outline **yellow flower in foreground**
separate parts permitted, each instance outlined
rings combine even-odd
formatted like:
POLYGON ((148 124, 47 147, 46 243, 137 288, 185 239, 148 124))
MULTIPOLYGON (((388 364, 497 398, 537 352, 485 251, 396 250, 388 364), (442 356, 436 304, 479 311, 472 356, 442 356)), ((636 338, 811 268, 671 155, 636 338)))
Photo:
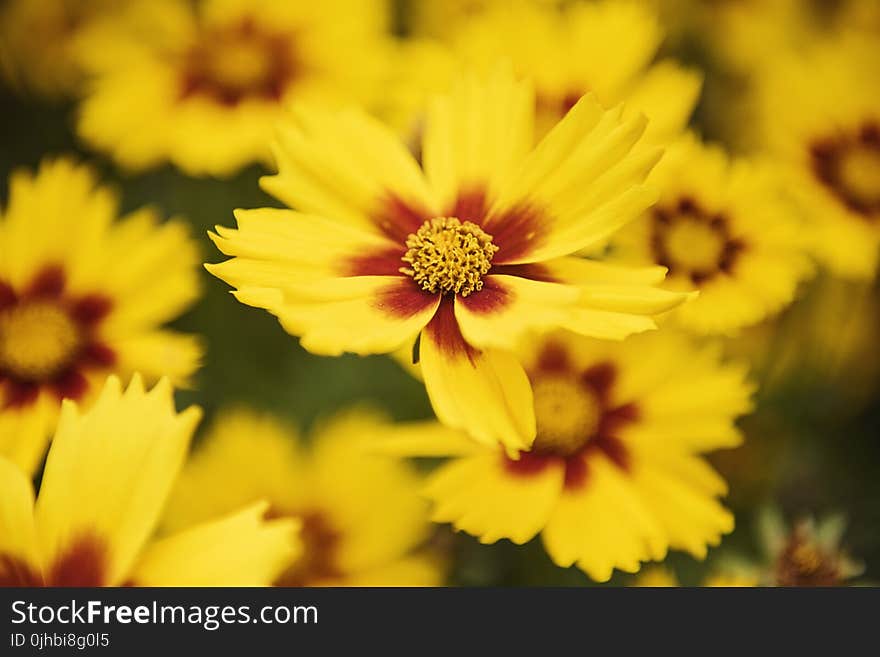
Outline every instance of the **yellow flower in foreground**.
POLYGON ((534 395, 538 434, 532 449, 513 461, 501 450, 480 445, 456 433, 436 434, 419 440, 417 436, 387 437, 376 442, 381 450, 414 456, 449 456, 453 457, 430 476, 425 493, 434 503, 433 520, 450 523, 489 544, 505 537, 520 545, 541 533, 545 548, 557 566, 577 565, 595 580, 608 581, 614 568, 636 573, 642 561, 664 559, 668 548, 683 549, 700 559, 733 528, 733 516, 715 498, 726 493, 726 484, 700 455, 715 449, 735 446, 742 440, 733 420, 750 409, 750 389, 741 366, 720 364, 716 349, 698 348, 679 334, 662 331, 629 338, 621 343, 601 342, 567 334, 550 335, 534 344, 525 360, 534 395))
POLYGON ((154 0, 140 3, 140 21, 155 28, 135 39, 120 26, 116 45, 102 37, 83 44, 83 56, 94 70, 95 79, 81 107, 78 130, 88 143, 111 154, 121 165, 139 170, 169 160, 189 174, 229 175, 248 163, 268 160, 271 131, 285 104, 292 99, 316 103, 371 102, 378 92, 385 54, 383 31, 384 2, 356 0, 327 0, 320 2, 278 2, 274 0, 207 0, 196 7, 184 0, 154 0))
POLYGON ((298 210, 268 209, 237 211, 238 230, 219 227, 211 239, 230 260, 207 269, 233 286, 240 302, 269 310, 311 352, 323 355, 389 353, 414 342, 429 396, 441 422, 466 429, 485 444, 501 441, 512 450, 528 448, 536 432, 527 377, 511 351, 526 331, 560 326, 586 335, 616 339, 655 327, 651 316, 676 306, 687 296, 654 288, 665 276, 662 268, 628 269, 568 256, 605 237, 648 208, 654 197, 641 183, 659 155, 651 149, 632 150, 645 128, 643 117, 621 118, 621 109, 605 112, 592 97, 585 97, 534 150, 532 139, 534 101, 530 87, 501 72, 485 84, 468 76, 447 96, 437 97, 428 114, 423 141, 424 170, 389 130, 358 111, 331 115, 302 111, 281 127, 276 151, 280 174, 261 180, 265 189, 298 210))
POLYGON ((201 414, 195 406, 176 414, 170 385, 166 379, 146 393, 138 376, 124 393, 117 378, 111 376, 92 410, 82 415, 74 402, 65 402, 56 436, 50 451, 36 504, 30 481, 10 462, 0 457, 0 585, 23 586, 226 586, 267 584, 294 557, 296 524, 288 520, 264 521, 265 503, 258 503, 216 520, 159 540, 150 539, 187 451, 189 441, 201 414))
POLYGON ((783 199, 774 172, 745 161, 730 161, 720 148, 701 145, 694 137, 687 137, 671 147, 648 181, 660 189, 660 201, 640 219, 621 231, 613 238, 612 248, 616 258, 631 264, 658 264, 669 268, 666 285, 670 290, 699 290, 699 297, 674 312, 674 319, 686 329, 700 333, 732 333, 776 313, 793 300, 798 286, 812 271, 805 243, 792 209, 783 199))
MULTIPOLYGON (((435 559, 413 551, 426 539, 430 527, 426 504, 417 492, 421 481, 413 470, 398 460, 362 452, 363 443, 380 435, 419 432, 419 428, 390 424, 374 414, 362 410, 340 415, 315 432, 308 450, 300 446, 296 433, 272 418, 241 410, 221 415, 188 464, 169 505, 165 524, 172 530, 214 518, 259 499, 269 500, 268 517, 293 517, 302 521, 303 554, 275 579, 276 586, 329 585, 439 585, 442 581, 441 568, 435 559)), ((427 432, 437 423, 425 423, 427 432)))
POLYGON ((98 185, 93 170, 66 159, 44 161, 35 177, 23 170, 12 174, 7 205, 0 219, 0 453, 31 473, 42 459, 63 397, 86 403, 109 373, 116 372, 126 377, 139 370, 152 380, 167 374, 175 384, 182 384, 198 365, 202 351, 195 337, 159 328, 191 305, 198 293, 198 251, 182 221, 159 222, 155 211, 140 209, 117 221, 118 201, 113 192, 98 185))
POLYGON ((517 74, 533 81, 536 91, 538 134, 543 135, 587 92, 593 92, 601 104, 609 108, 625 101, 627 110, 634 113, 643 112, 649 119, 646 138, 665 141, 676 136, 686 125, 699 95, 702 76, 669 60, 652 63, 663 37, 663 32, 655 15, 642 3, 617 0, 603 0, 599 2, 574 4, 560 10, 548 3, 527 3, 499 6, 460 26, 453 39, 454 49, 464 61, 482 68, 491 68, 499 58, 510 59, 517 74))
POLYGON ((875 276, 880 250, 880 87, 877 83, 877 63, 880 59, 880 44, 877 40, 851 35, 842 38, 818 42, 807 52, 789 53, 767 62, 760 69, 758 100, 759 121, 765 147, 783 166, 787 177, 786 188, 797 201, 808 220, 812 247, 819 259, 838 276, 869 279, 875 276))

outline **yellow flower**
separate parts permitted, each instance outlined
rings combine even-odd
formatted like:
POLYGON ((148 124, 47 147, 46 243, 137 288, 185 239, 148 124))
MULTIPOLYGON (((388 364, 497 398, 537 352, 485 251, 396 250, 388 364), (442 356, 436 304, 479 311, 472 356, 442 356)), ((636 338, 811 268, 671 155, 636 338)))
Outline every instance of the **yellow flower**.
POLYGON ((123 29, 116 30, 121 43, 108 45, 106 37, 84 44, 85 55, 96 76, 81 107, 78 128, 81 136, 92 145, 111 154, 122 166, 138 170, 169 160, 189 174, 229 175, 248 163, 268 160, 273 125, 290 99, 314 103, 369 102, 377 95, 385 57, 383 31, 384 1, 332 0, 321 2, 278 2, 274 0, 208 0, 198 5, 198 12, 185 0, 159 0, 141 3, 141 20, 155 27, 136 41, 123 29))
POLYGON ((731 333, 776 313, 793 300, 798 286, 812 271, 805 245, 791 207, 782 198, 775 171, 743 160, 730 161, 720 148, 702 145, 694 137, 687 137, 670 148, 648 181, 660 189, 660 199, 654 207, 614 237, 612 247, 615 257, 632 264, 658 264, 669 268, 666 284, 669 289, 699 291, 699 297, 675 311, 674 318, 681 326, 698 333, 731 333))
POLYGON ((202 349, 195 337, 160 328, 161 324, 179 315, 198 295, 198 252, 182 221, 159 223, 155 211, 141 209, 115 222, 119 202, 111 190, 98 186, 93 170, 66 159, 45 160, 35 177, 24 170, 11 175, 8 203, 0 219, 0 445, 0 453, 31 473, 41 461, 63 398, 86 402, 112 371, 127 377, 140 370, 153 379, 166 374, 177 384, 183 383, 199 364, 202 349))
POLYGON ((219 227, 211 239, 230 260, 207 269, 236 288, 240 302, 269 310, 311 352, 323 355, 389 353, 415 340, 427 390, 440 421, 466 429, 484 443, 502 442, 513 451, 530 446, 535 430, 528 380, 511 351, 526 331, 559 326, 594 337, 619 338, 655 327, 651 316, 678 305, 687 296, 654 288, 665 276, 662 268, 624 269, 568 256, 605 237, 650 206, 654 195, 640 183, 659 156, 653 149, 632 150, 646 126, 643 117, 621 118, 621 109, 605 112, 593 98, 585 97, 534 150, 532 140, 534 100, 529 87, 503 71, 484 84, 474 77, 464 77, 449 96, 437 97, 428 114, 423 142, 423 170, 389 130, 358 111, 330 115, 302 110, 281 128, 276 150, 280 173, 262 180, 264 188, 297 211, 270 208, 236 212, 238 229, 219 227))
POLYGON ((146 392, 138 376, 124 393, 117 378, 111 376, 91 411, 81 414, 75 403, 65 400, 57 432, 48 458, 36 504, 30 480, 10 462, 0 457, 0 586, 213 586, 266 585, 294 556, 296 523, 284 520, 264 521, 265 502, 239 509, 222 518, 159 540, 151 540, 157 521, 186 454, 189 441, 202 413, 195 406, 176 414, 169 382, 164 379, 151 391, 146 392))
POLYGON ((438 585, 443 580, 439 563, 428 555, 413 551, 426 539, 430 527, 426 503, 418 495, 420 480, 414 471, 398 460, 362 452, 363 442, 376 436, 419 430, 388 423, 374 413, 361 410, 340 415, 314 432, 309 450, 300 446, 296 433, 273 418, 238 409, 221 415, 185 469, 168 509, 165 524, 174 530, 213 518, 260 499, 269 500, 269 517, 291 517, 301 519, 303 550, 300 558, 276 578, 275 584, 283 586, 320 585, 438 585))
POLYGON ((632 337, 620 343, 597 341, 565 333, 546 337, 531 347, 524 361, 533 389, 538 434, 532 449, 513 461, 502 450, 478 444, 458 434, 434 432, 431 437, 387 437, 377 441, 377 449, 414 456, 452 456, 428 480, 425 493, 434 503, 433 520, 450 523, 489 544, 504 537, 520 545, 540 533, 547 553, 559 567, 577 565, 595 580, 608 581, 614 568, 636 573, 642 561, 664 559, 668 548, 683 549, 700 559, 733 528, 733 517, 715 498, 726 493, 726 484, 700 455, 706 451, 736 446, 742 440, 733 420, 750 409, 750 390, 742 367, 721 363, 715 348, 698 348, 680 334, 663 331, 632 337))
POLYGON ((84 81, 84 72, 77 53, 80 41, 89 38, 108 15, 120 13, 128 3, 123 0, 10 0, 0 12, 0 72, 15 88, 25 91, 34 91, 49 98, 71 95, 79 91, 84 81))
POLYGON ((877 83, 877 62, 880 58, 880 42, 852 34, 844 37, 817 42, 809 51, 784 54, 761 67, 757 95, 758 114, 763 146, 781 163, 787 176, 787 188, 809 220, 808 228, 815 255, 836 275, 851 278, 872 279, 876 273, 880 240, 880 87, 877 83))
POLYGON ((538 135, 546 134, 586 92, 593 92, 604 107, 612 107, 623 101, 629 113, 643 112, 649 119, 646 135, 648 139, 667 140, 676 136, 686 125, 699 95, 702 76, 669 60, 652 63, 663 38, 663 31, 655 15, 642 3, 623 0, 603 0, 599 2, 572 4, 560 10, 547 3, 527 3, 499 5, 457 28, 453 48, 464 61, 483 69, 489 69, 501 58, 511 60, 517 74, 532 81, 536 91, 538 135))

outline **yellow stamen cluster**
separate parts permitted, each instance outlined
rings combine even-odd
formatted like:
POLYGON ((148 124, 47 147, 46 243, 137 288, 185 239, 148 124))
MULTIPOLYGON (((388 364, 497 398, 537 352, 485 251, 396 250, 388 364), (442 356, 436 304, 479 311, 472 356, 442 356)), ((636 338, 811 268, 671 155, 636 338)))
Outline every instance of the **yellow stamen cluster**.
POLYGON ((410 266, 400 268, 401 272, 412 277, 423 290, 433 293, 453 293, 466 296, 483 288, 482 276, 491 269, 491 260, 499 248, 492 243, 492 237, 475 224, 468 221, 463 222, 453 217, 439 217, 426 221, 415 234, 410 234, 406 240, 407 252, 401 259, 410 266))
POLYGON ((675 222, 667 231, 665 237, 665 247, 671 262, 675 267, 688 272, 697 271, 713 271, 717 269, 724 253, 725 239, 722 234, 707 223, 698 219, 685 217, 675 222))
POLYGON ((537 425, 537 433, 533 449, 562 456, 569 456, 579 451, 597 431, 601 417, 601 407, 598 399, 589 389, 576 379, 569 376, 543 376, 533 381, 534 406, 537 425))
POLYGON ((58 372, 71 362, 81 344, 81 336, 78 327, 65 310, 53 302, 35 301, 13 307, 0 314, 0 369, 24 380, 33 381, 43 380, 58 372))

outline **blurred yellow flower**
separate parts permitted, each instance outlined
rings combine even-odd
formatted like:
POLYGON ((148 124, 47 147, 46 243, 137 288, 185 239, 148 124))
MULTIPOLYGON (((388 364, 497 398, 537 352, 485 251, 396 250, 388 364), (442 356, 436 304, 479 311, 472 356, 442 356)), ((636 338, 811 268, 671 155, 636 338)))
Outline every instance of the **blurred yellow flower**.
POLYGON ((716 348, 699 348, 681 334, 661 330, 615 343, 592 340, 566 333, 545 337, 529 347, 524 361, 533 389, 538 434, 532 449, 513 461, 501 450, 477 444, 458 433, 436 433, 420 440, 417 436, 387 437, 377 441, 377 449, 408 456, 452 456, 429 477, 425 493, 434 503, 433 519, 474 535, 487 544, 505 537, 520 545, 541 533, 545 548, 557 566, 577 565, 595 580, 608 581, 614 568, 636 573, 642 561, 664 559, 668 548, 683 549, 700 559, 733 528, 733 516, 715 498, 726 493, 726 484, 700 455, 706 451, 737 446, 742 438, 733 423, 737 416, 749 411, 751 389, 742 366, 721 363, 716 348))
POLYGON ((535 149, 532 138, 534 100, 529 86, 500 71, 486 83, 471 75, 461 79, 450 95, 436 98, 428 115, 423 142, 424 169, 388 129, 358 111, 329 115, 303 110, 280 128, 276 150, 280 173, 261 181, 266 190, 296 210, 262 209, 237 212, 238 229, 219 227, 211 239, 231 260, 207 268, 234 287, 239 302, 269 310, 311 352, 324 355, 388 353, 415 342, 429 397, 440 420, 492 445, 500 441, 512 452, 530 446, 535 432, 528 381, 511 350, 528 330, 562 327, 590 336, 616 339, 655 327, 651 316, 677 306, 686 296, 653 287, 663 279, 663 268, 629 269, 569 257, 572 253, 600 240, 648 208, 654 197, 641 183, 659 155, 654 149, 633 149, 646 126, 643 117, 622 118, 620 110, 605 112, 592 97, 585 97, 535 149))
POLYGON ((743 160, 730 161, 720 148, 701 144, 689 135, 671 147, 648 180, 660 190, 660 200, 643 217, 621 231, 613 238, 612 251, 615 258, 631 264, 658 264, 670 269, 665 285, 671 290, 699 290, 699 297, 673 312, 674 320, 686 329, 703 334, 732 333, 777 312, 794 299, 798 284, 813 271, 793 208, 784 202, 775 171, 743 160))
POLYGON ((88 39, 104 20, 113 14, 121 13, 129 3, 125 0, 10 0, 0 10, 0 72, 14 88, 22 91, 33 92, 52 98, 74 94, 81 90, 85 75, 78 53, 79 43, 88 39))
POLYGON ((78 132, 90 144, 112 155, 119 164, 130 169, 143 169, 169 160, 188 174, 226 176, 255 161, 268 162, 273 125, 290 99, 323 105, 375 101, 384 71, 386 53, 384 31, 384 1, 334 0, 313 3, 266 0, 205 0, 196 9, 184 0, 155 0, 138 5, 140 21, 154 28, 134 40, 122 25, 116 27, 116 42, 106 34, 83 44, 83 56, 96 76, 80 109, 78 132))
POLYGON ((428 536, 430 526, 426 504, 417 492, 421 482, 415 471, 399 460, 365 453, 361 447, 370 439, 407 430, 405 425, 394 425, 375 413, 359 410, 338 415, 314 432, 309 450, 301 447, 296 432, 274 419, 248 411, 240 410, 221 414, 187 466, 168 507, 165 523, 172 531, 217 517, 258 499, 269 500, 268 518, 289 517, 301 520, 303 551, 297 560, 274 580, 277 586, 329 585, 346 586, 440 585, 443 577, 440 561, 432 555, 416 551, 428 536))
POLYGON ((591 91, 603 106, 612 107, 624 101, 628 113, 644 113, 648 118, 646 139, 667 140, 676 136, 686 125, 697 101, 701 84, 701 75, 670 60, 652 63, 663 38, 663 31, 655 15, 642 3, 626 0, 602 0, 598 2, 573 4, 559 10, 550 3, 525 3, 500 5, 459 26, 452 38, 453 48, 465 63, 489 71, 501 58, 511 61, 517 74, 532 81, 536 91, 538 137, 542 136, 565 115, 581 96, 591 91))
POLYGON ((263 521, 265 503, 259 503, 161 540, 151 540, 159 516, 187 452, 188 443, 202 413, 194 406, 179 414, 175 412, 170 383, 163 379, 152 391, 146 392, 138 376, 124 393, 118 379, 111 376, 92 409, 82 415, 74 402, 65 401, 36 502, 29 478, 10 462, 0 457, 0 586, 254 586, 268 584, 294 557, 297 523, 287 520, 263 521))
POLYGON ((761 66, 756 94, 762 146, 785 167, 787 191, 796 199, 807 218, 812 247, 817 257, 836 275, 851 278, 872 279, 876 273, 880 243, 880 87, 877 83, 877 63, 880 59, 880 41, 851 33, 842 37, 817 41, 808 51, 783 53, 761 66))
POLYGON ((42 460, 63 397, 86 403, 112 371, 127 377, 137 370, 154 379, 167 374, 175 384, 184 384, 198 366, 203 351, 196 337, 159 328, 186 309, 198 297, 198 250, 181 221, 159 223, 157 213, 146 207, 116 221, 119 200, 111 190, 98 185, 93 169, 64 158, 44 161, 35 177, 22 169, 11 176, 8 203, 0 219, 0 369, 0 453, 31 473, 42 460))

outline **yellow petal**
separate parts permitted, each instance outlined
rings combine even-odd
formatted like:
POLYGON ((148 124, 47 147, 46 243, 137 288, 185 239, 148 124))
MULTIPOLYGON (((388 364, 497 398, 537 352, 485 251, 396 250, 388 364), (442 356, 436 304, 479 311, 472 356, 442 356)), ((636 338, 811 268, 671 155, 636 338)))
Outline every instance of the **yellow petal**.
POLYGON ((455 315, 461 331, 468 343, 481 348, 515 349, 523 335, 530 330, 546 330, 565 323, 568 311, 579 297, 579 291, 571 286, 533 280, 517 276, 501 275, 490 275, 483 278, 483 289, 468 296, 457 298, 454 305, 455 315))
POLYGON ((542 529, 556 504, 562 489, 564 470, 561 462, 554 462, 533 472, 521 473, 514 470, 515 464, 497 450, 485 450, 484 453, 456 459, 438 469, 431 477, 424 493, 434 502, 433 521, 438 522, 451 522, 455 528, 477 536, 482 543, 491 543, 506 537, 519 545, 529 541, 542 529))
POLYGON ((200 410, 192 407, 179 414, 175 412, 171 385, 164 379, 150 392, 145 391, 139 377, 135 377, 127 390, 123 393, 119 380, 111 376, 96 402, 87 413, 81 414, 73 403, 65 402, 54 441, 48 458, 36 507, 36 516, 40 542, 48 572, 64 559, 70 559, 72 550, 83 549, 100 562, 93 573, 101 583, 112 585, 122 582, 153 529, 184 459, 191 436, 200 418, 200 410))
POLYGON ((30 480, 12 463, 0 456, 0 586, 26 586, 39 582, 42 577, 33 515, 34 495, 30 480))
POLYGON ((293 519, 263 520, 268 504, 256 503, 245 509, 214 521, 200 524, 148 545, 134 567, 130 580, 138 586, 268 586, 295 559, 301 548, 297 536, 299 525, 293 519))
POLYGON ((663 527, 654 516, 650 507, 622 471, 601 455, 595 455, 588 460, 587 478, 582 486, 564 492, 543 533, 544 543, 548 553, 557 565, 567 567, 575 563, 592 578, 598 581, 607 581, 615 568, 629 572, 639 571, 641 561, 662 559, 666 554, 667 540, 663 527))
POLYGON ((484 82, 473 74, 464 75, 456 82, 448 95, 435 98, 429 106, 423 142, 423 153, 425 172, 443 208, 453 205, 459 192, 471 189, 486 189, 491 197, 504 185, 532 147, 534 102, 532 90, 527 84, 516 81, 509 70, 502 67, 484 82))
POLYGON ((313 353, 324 355, 339 355, 346 351, 362 355, 391 352, 410 340, 427 324, 440 302, 440 295, 430 295, 421 291, 407 278, 389 276, 362 276, 313 281, 285 294, 266 288, 243 288, 234 294, 243 303, 265 308, 277 316, 282 325, 289 333, 300 336, 302 346, 313 353))
POLYGON ((422 332, 420 342, 420 361, 427 391, 439 420, 452 427, 462 429, 482 443, 493 445, 499 442, 512 452, 528 448, 535 437, 535 421, 530 384, 522 367, 511 353, 498 350, 476 350, 464 340, 456 322, 451 302, 442 304, 431 324, 422 332))

